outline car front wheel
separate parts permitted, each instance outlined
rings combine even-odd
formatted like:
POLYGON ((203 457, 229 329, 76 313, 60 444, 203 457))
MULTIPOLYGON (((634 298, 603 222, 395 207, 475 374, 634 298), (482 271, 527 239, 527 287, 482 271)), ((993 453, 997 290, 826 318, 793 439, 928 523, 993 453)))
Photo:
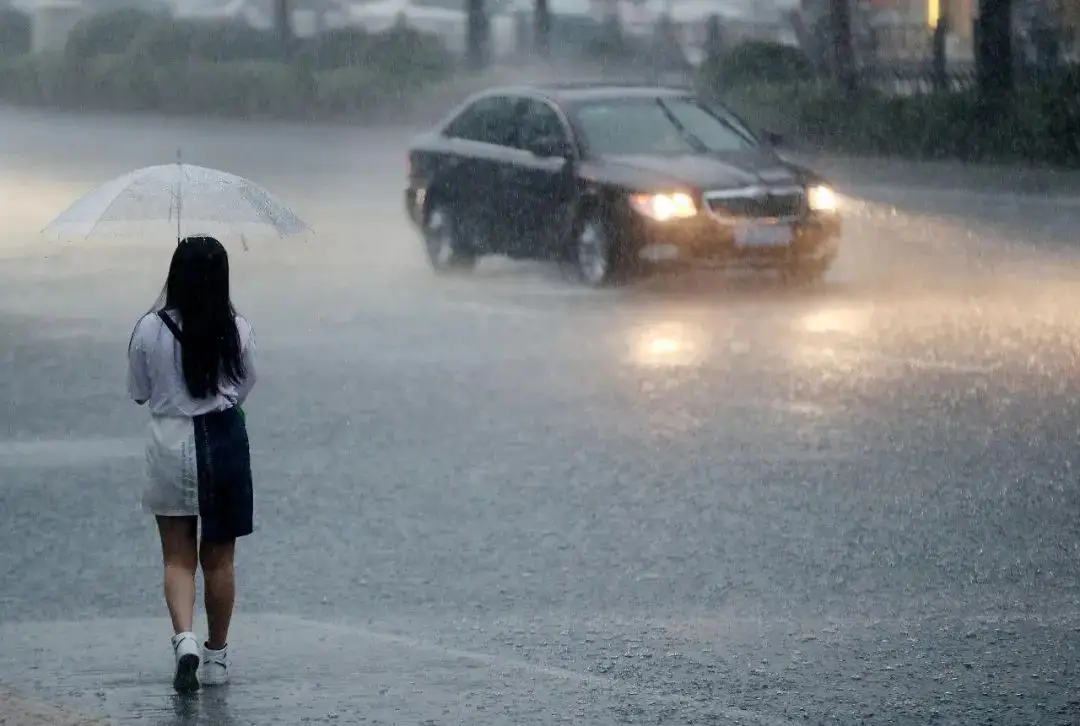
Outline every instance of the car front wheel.
POLYGON ((589 216, 577 227, 575 243, 575 259, 578 273, 583 282, 592 287, 602 287, 613 283, 619 278, 621 271, 616 247, 607 226, 599 217, 589 216))
POLYGON ((808 261, 794 264, 782 271, 784 280, 789 283, 799 285, 814 285, 823 281, 832 262, 831 258, 808 261))
POLYGON ((424 228, 425 250, 430 264, 436 271, 459 270, 468 270, 473 268, 477 262, 475 253, 469 249, 461 233, 463 227, 451 206, 437 202, 427 213, 424 228))

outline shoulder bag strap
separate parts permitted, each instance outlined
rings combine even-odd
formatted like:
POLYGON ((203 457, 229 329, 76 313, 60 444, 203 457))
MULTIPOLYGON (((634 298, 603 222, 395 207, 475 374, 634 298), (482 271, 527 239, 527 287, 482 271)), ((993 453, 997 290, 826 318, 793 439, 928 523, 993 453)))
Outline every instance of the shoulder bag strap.
POLYGON ((171 332, 178 342, 183 343, 183 335, 181 330, 172 318, 163 310, 160 310, 156 313, 163 323, 171 332))

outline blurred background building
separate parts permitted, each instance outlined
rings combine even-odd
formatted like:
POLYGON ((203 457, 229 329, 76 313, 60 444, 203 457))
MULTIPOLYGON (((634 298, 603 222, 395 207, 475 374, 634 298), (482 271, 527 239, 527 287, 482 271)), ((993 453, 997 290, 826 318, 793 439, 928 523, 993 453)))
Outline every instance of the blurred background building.
MULTIPOLYGON (((690 63, 700 61, 709 16, 717 16, 728 47, 746 39, 805 46, 827 42, 819 36, 825 31, 830 0, 548 0, 556 28, 568 33, 597 26, 615 17, 627 36, 649 37, 662 17, 668 17, 690 63)), ((953 61, 969 61, 974 55, 974 19, 978 12, 978 0, 848 0, 852 3, 853 35, 859 62, 872 57, 878 61, 918 61, 930 57, 933 30, 941 18, 948 18, 947 55, 953 61)), ((463 0, 292 0, 293 29, 301 37, 332 28, 354 26, 378 32, 400 22, 441 37, 452 51, 464 50, 466 19, 463 0)), ((53 47, 83 14, 121 7, 158 8, 177 17, 222 22, 239 22, 269 30, 274 22, 274 0, 6 0, 35 16, 35 47, 53 47)), ((1016 28, 1020 53, 1051 31, 1060 35, 1063 50, 1071 46, 1080 23, 1080 0, 1014 0, 1016 28)), ((522 23, 530 23, 535 0, 486 0, 491 30, 491 50, 494 58, 509 57, 520 51, 518 37, 522 23)))

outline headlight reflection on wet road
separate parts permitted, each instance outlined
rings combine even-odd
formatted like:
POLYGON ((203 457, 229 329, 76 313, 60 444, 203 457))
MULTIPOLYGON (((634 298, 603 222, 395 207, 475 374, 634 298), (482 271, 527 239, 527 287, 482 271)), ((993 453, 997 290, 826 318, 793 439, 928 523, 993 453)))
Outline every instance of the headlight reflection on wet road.
POLYGON ((630 336, 630 362, 636 365, 649 368, 682 367, 702 365, 706 360, 710 339, 703 326, 681 321, 665 321, 650 324, 634 329, 630 336))
MULTIPOLYGON (((702 368, 720 365, 732 354, 746 353, 763 345, 749 329, 745 340, 735 331, 724 332, 717 329, 721 319, 711 316, 703 320, 690 320, 673 315, 666 319, 633 326, 624 334, 628 350, 627 362, 636 367, 649 369, 702 368)), ((786 325, 781 321, 762 322, 774 332, 768 337, 771 342, 760 352, 786 357, 797 350, 796 360, 787 362, 797 368, 820 367, 823 373, 836 372, 850 372, 852 368, 848 353, 857 353, 859 338, 873 335, 871 322, 875 311, 872 306, 840 305, 816 308, 796 317, 794 326, 786 325)))
POLYGON ((868 307, 845 306, 840 305, 823 307, 807 312, 797 319, 789 351, 790 361, 795 367, 819 372, 824 379, 839 377, 849 378, 853 377, 862 378, 873 375, 872 367, 861 352, 867 342, 866 338, 873 335, 872 325, 873 309, 868 307))
POLYGON ((873 310, 869 307, 844 307, 830 306, 811 311, 803 315, 799 320, 799 328, 803 331, 809 333, 843 333, 853 335, 859 335, 869 331, 873 310))

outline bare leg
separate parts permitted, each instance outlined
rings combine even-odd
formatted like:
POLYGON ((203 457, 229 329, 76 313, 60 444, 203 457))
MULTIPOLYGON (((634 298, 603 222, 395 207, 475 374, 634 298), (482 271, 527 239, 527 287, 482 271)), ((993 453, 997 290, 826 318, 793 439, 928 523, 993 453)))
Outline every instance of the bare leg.
POLYGON ((198 562, 197 521, 195 517, 158 517, 156 518, 162 545, 164 572, 164 593, 175 633, 192 631, 195 599, 195 580, 198 562))
POLYGON ((210 542, 204 540, 201 544, 199 553, 205 582, 205 606, 207 613, 209 635, 207 645, 211 650, 221 650, 227 645, 228 635, 235 598, 235 580, 234 563, 235 539, 222 541, 210 542))

